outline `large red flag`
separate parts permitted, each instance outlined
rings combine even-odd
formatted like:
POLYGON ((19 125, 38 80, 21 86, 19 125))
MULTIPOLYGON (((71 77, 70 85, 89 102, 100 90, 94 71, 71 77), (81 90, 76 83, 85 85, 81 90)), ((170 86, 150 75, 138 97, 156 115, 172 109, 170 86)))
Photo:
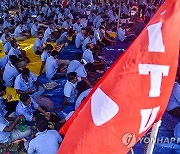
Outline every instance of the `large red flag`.
POLYGON ((102 78, 90 94, 85 100, 79 109, 61 130, 60 132, 67 131, 63 141, 58 152, 61 154, 119 154, 127 153, 130 149, 152 126, 156 122, 160 120, 166 108, 172 89, 175 78, 177 68, 180 43, 180 0, 166 0, 166 2, 162 5, 148 25, 145 28, 140 35, 129 48, 123 56, 119 58, 106 74, 102 78), (67 126, 72 122, 69 128, 67 126))

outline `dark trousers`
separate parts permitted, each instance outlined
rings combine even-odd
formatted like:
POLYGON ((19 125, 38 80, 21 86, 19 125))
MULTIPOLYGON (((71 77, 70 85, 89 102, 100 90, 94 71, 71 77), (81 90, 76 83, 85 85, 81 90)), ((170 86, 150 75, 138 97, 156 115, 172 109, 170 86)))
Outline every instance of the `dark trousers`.
POLYGON ((144 17, 145 13, 145 5, 139 5, 138 10, 138 15, 140 18, 140 14, 142 10, 142 17, 144 17))
POLYGON ((180 116, 180 107, 178 107, 172 110, 168 111, 168 113, 174 116, 179 118, 180 116))
POLYGON ((61 78, 66 77, 66 73, 56 73, 52 78, 52 80, 57 80, 61 78))
POLYGON ((9 116, 11 113, 15 112, 17 104, 18 104, 18 101, 10 101, 12 102, 8 102, 4 105, 6 105, 5 109, 8 111, 5 116, 9 116))

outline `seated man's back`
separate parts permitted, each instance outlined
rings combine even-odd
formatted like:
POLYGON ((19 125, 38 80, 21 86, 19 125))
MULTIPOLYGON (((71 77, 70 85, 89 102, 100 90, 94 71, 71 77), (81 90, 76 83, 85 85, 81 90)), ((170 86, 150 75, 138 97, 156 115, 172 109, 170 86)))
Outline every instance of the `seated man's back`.
POLYGON ((36 119, 36 124, 37 128, 39 131, 40 132, 36 133, 36 137, 30 141, 28 151, 29 154, 37 153, 42 154, 56 154, 58 150, 59 146, 59 144, 62 140, 62 139, 59 133, 55 130, 47 130, 48 123, 46 118, 42 115, 38 115, 36 119))

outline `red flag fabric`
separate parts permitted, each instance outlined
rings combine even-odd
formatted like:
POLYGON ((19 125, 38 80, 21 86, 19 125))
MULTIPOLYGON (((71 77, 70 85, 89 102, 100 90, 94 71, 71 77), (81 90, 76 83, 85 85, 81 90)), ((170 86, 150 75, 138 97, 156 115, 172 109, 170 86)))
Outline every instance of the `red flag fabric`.
POLYGON ((95 87, 91 93, 84 101, 80 108, 75 112, 73 116, 65 125, 60 132, 66 133, 65 137, 59 149, 58 153, 63 154, 120 154, 127 153, 135 144, 152 126, 156 122, 160 120, 166 108, 172 89, 177 69, 179 48, 180 46, 180 0, 167 0, 160 8, 139 36, 133 43, 122 57, 118 59, 95 87))

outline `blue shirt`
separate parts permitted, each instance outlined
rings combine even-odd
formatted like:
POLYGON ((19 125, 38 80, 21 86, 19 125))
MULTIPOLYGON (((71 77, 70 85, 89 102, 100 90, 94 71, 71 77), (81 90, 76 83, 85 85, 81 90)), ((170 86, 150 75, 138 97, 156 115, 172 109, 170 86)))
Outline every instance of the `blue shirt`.
POLYGON ((0 68, 5 68, 6 65, 8 61, 8 56, 6 55, 0 59, 0 68))
POLYGON ((53 31, 53 29, 51 29, 48 27, 45 32, 44 35, 44 37, 46 40, 50 38, 51 40, 51 34, 53 31))
POLYGON ((38 25, 37 27, 34 23, 33 26, 31 28, 31 35, 33 36, 37 35, 38 29, 38 25))
POLYGON ((14 84, 15 79, 19 74, 19 72, 15 66, 10 63, 12 62, 8 62, 5 67, 3 74, 3 79, 5 83, 6 86, 8 87, 12 87, 14 84))
POLYGON ((14 32, 14 36, 17 37, 21 37, 23 35, 21 33, 25 30, 27 30, 27 28, 24 24, 22 27, 19 25, 18 25, 15 30, 14 32))
POLYGON ((43 53, 41 55, 41 61, 46 62, 47 58, 51 56, 50 53, 46 52, 48 51, 43 51, 43 53))
POLYGON ((56 44, 57 46, 61 44, 61 43, 65 43, 68 42, 68 34, 69 33, 66 32, 62 33, 60 37, 57 39, 56 44))
POLYGON ((34 82, 37 81, 37 77, 33 74, 35 73, 30 72, 29 79, 28 77, 28 82, 27 82, 22 78, 22 74, 20 74, 16 77, 14 87, 15 89, 27 92, 27 91, 31 90, 35 90, 35 86, 34 82))
MULTIPOLYGON (((7 41, 5 37, 6 35, 4 32, 2 36, 1 35, 2 44, 4 45, 7 41)), ((8 33, 8 34, 12 39, 13 35, 9 32, 8 33)))
POLYGON ((12 47, 11 43, 10 42, 6 42, 4 46, 4 49, 5 53, 8 53, 12 47))
POLYGON ((49 80, 50 79, 55 75, 53 74, 56 74, 58 67, 58 63, 56 59, 53 59, 55 58, 51 56, 47 58, 46 63, 46 70, 45 68, 46 76, 49 80))
POLYGON ((3 29, 7 27, 10 28, 12 26, 10 22, 6 21, 5 21, 3 25, 3 29))
POLYGON ((90 52, 89 48, 88 50, 87 48, 83 53, 83 59, 88 63, 93 63, 94 61, 93 55, 91 50, 90 52))
POLYGON ((8 140, 10 136, 10 133, 12 132, 5 132, 4 130, 8 125, 9 127, 9 122, 5 119, 3 115, 0 114, 0 143, 4 143, 8 142, 8 140))
POLYGON ((40 47, 42 49, 44 44, 46 43, 46 39, 44 37, 41 41, 38 37, 35 41, 34 46, 34 51, 36 52, 38 47, 40 47))
POLYGON ((59 148, 59 144, 62 140, 62 139, 59 133, 55 130, 45 130, 44 132, 40 132, 36 133, 36 137, 30 141, 28 150, 28 154, 35 154, 33 153, 40 154, 57 154, 58 148, 59 148))
POLYGON ((174 109, 178 107, 180 107, 180 85, 179 84, 175 82, 174 85, 171 95, 169 100, 168 105, 166 110, 169 111, 174 109))
POLYGON ((5 116, 8 111, 7 112, 5 108, 6 106, 4 104, 3 97, 0 96, 0 115, 5 116))
POLYGON ((18 116, 23 115, 27 121, 32 121, 34 111, 37 109, 38 109, 39 105, 35 102, 33 98, 30 97, 31 101, 29 105, 27 106, 25 106, 20 100, 16 107, 16 115, 18 116))
POLYGON ((94 33, 94 37, 97 42, 99 40, 102 39, 102 35, 103 36, 99 29, 97 29, 94 33))
POLYGON ((89 38, 91 37, 87 37, 83 42, 82 49, 84 52, 86 49, 87 42, 88 43, 92 43, 93 45, 97 43, 96 42, 95 38, 91 39, 89 38))
POLYGON ((17 47, 16 49, 12 47, 9 51, 8 54, 8 56, 13 55, 15 55, 18 59, 21 54, 21 52, 17 47))
POLYGON ((79 48, 82 44, 84 40, 84 36, 81 32, 79 33, 78 33, 75 39, 75 42, 76 48, 79 48))
POLYGON ((82 64, 77 60, 72 60, 69 64, 67 70, 67 74, 71 72, 75 72, 75 70, 82 64))
POLYGON ((82 64, 74 71, 76 72, 78 77, 87 77, 87 73, 83 64, 82 64))
POLYGON ((67 81, 64 87, 64 96, 65 96, 69 99, 67 101, 70 103, 75 103, 77 97, 77 93, 76 86, 77 88, 77 83, 73 83, 69 81, 67 81))

